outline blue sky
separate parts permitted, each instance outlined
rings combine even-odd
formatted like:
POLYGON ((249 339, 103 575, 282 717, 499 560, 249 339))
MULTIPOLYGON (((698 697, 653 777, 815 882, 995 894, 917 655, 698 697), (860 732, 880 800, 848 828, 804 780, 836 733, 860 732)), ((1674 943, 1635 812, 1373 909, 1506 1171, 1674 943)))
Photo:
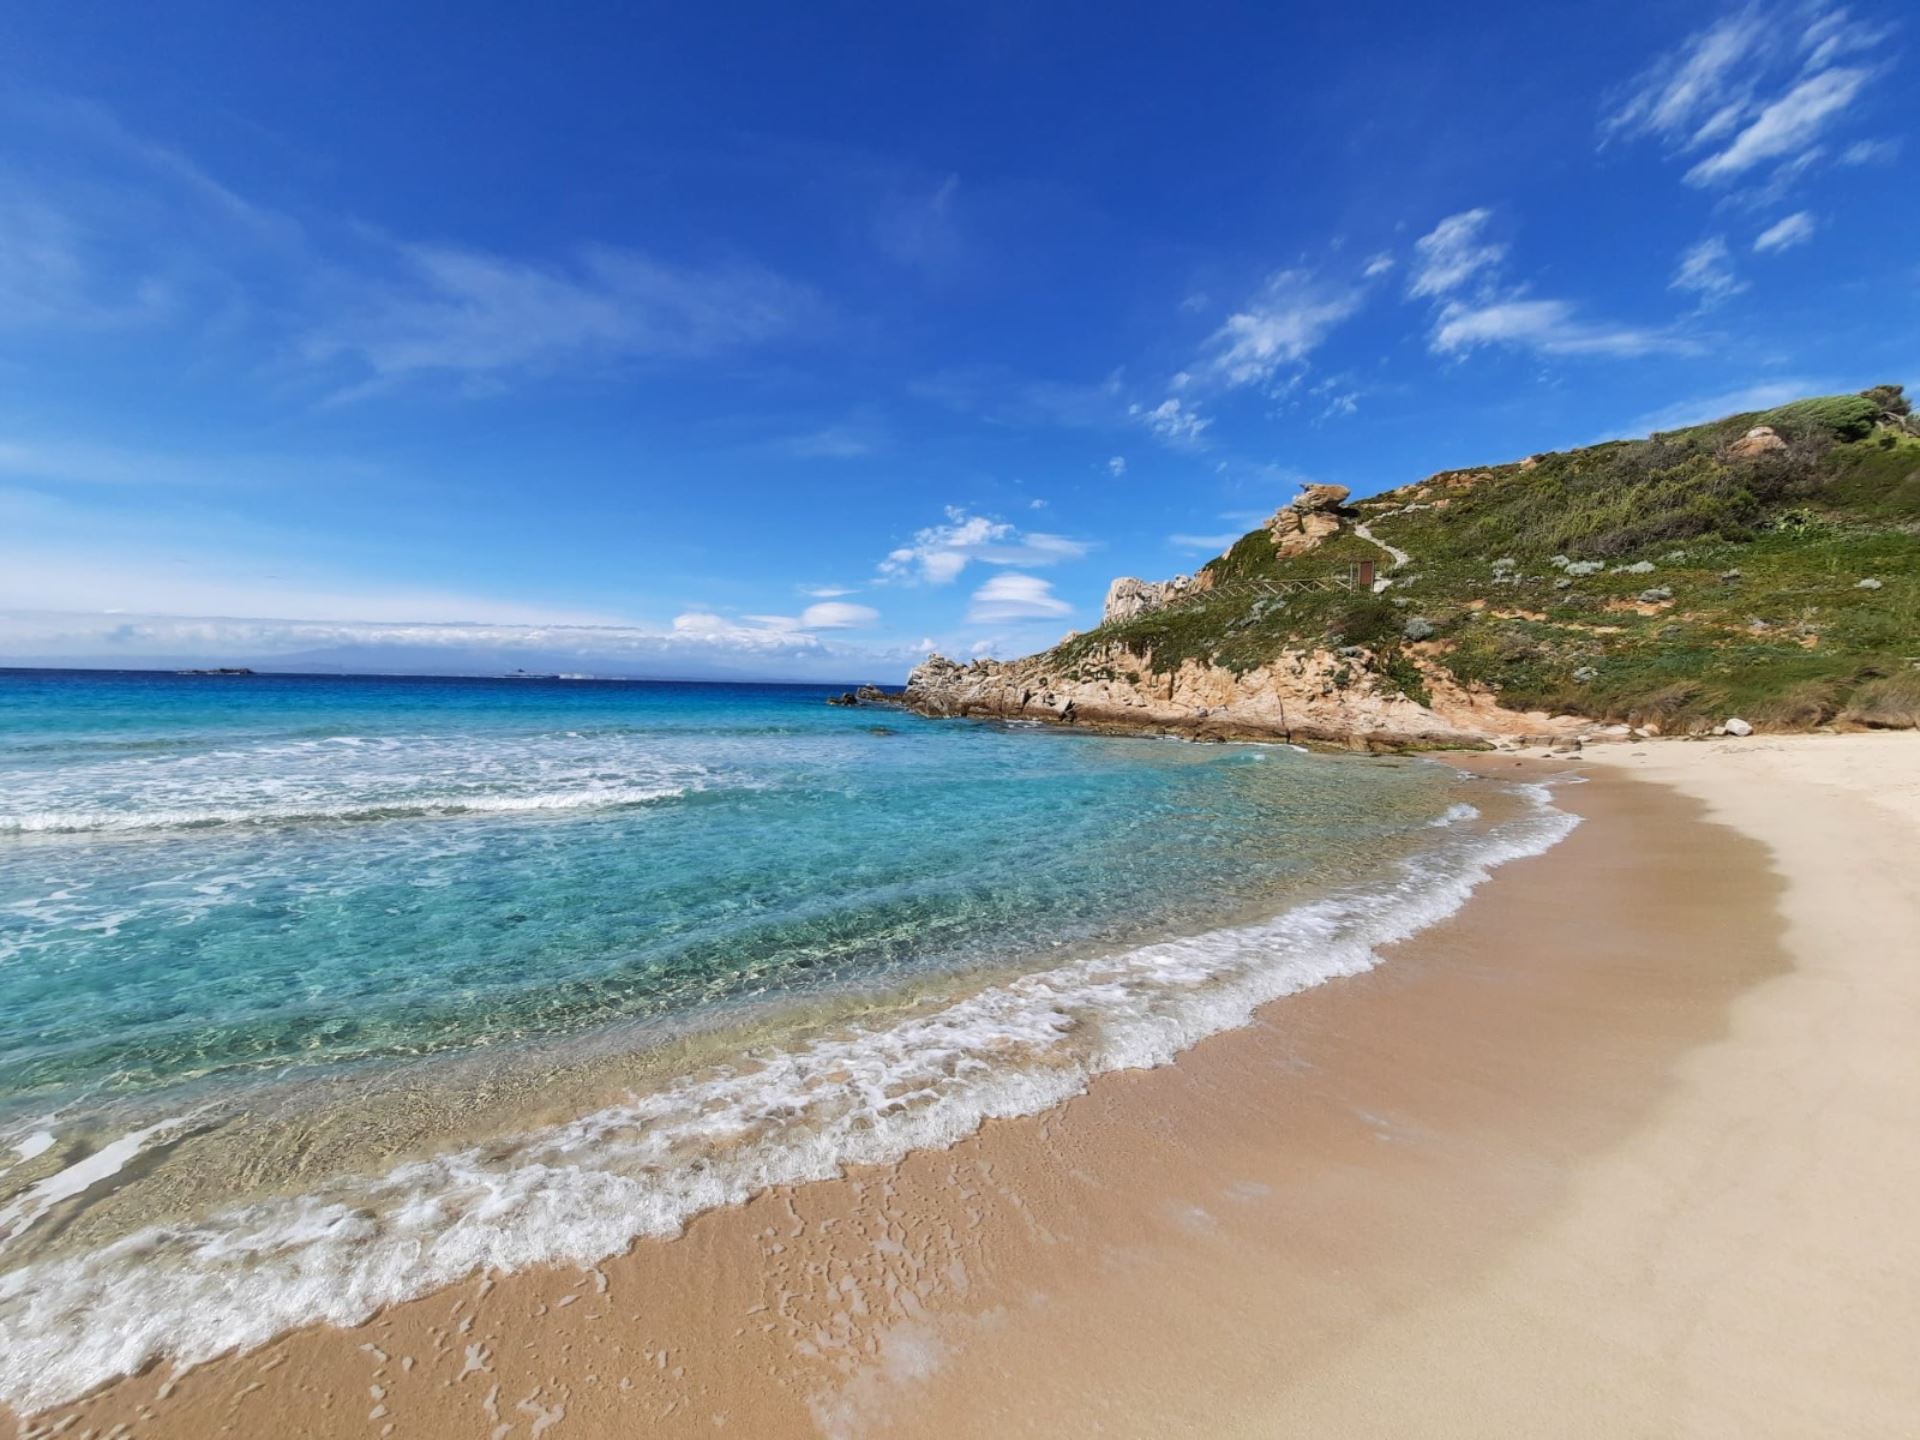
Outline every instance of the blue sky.
POLYGON ((1189 571, 1312 479, 1372 492, 1434 472, 1880 381, 1920 381, 1920 152, 1909 24, 1897 5, 1610 6, 1342 7, 1077 5, 660 7, 117 5, 15 0, 0 25, 0 663, 226 663, 896 680, 924 653, 1017 655, 1095 622, 1109 577, 1189 571))

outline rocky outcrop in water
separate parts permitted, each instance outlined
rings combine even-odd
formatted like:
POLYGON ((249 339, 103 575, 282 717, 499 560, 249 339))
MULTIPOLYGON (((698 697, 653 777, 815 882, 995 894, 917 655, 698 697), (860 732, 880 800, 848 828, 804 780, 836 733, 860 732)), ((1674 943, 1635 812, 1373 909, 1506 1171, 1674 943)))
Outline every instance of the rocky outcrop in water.
POLYGON ((1375 750, 1484 744, 1494 737, 1551 734, 1579 723, 1503 710, 1488 696, 1469 694, 1438 670, 1428 678, 1432 705, 1422 704, 1386 685, 1365 665, 1366 653, 1353 646, 1349 654, 1320 650, 1289 654, 1266 666, 1240 672, 1188 659, 1171 673, 1154 673, 1147 659, 1117 644, 1078 658, 1070 669, 1062 669, 1051 654, 1007 662, 980 660, 964 665, 935 654, 912 672, 904 702, 920 714, 1062 724, 1110 731, 1178 734, 1201 739, 1265 739, 1375 750))

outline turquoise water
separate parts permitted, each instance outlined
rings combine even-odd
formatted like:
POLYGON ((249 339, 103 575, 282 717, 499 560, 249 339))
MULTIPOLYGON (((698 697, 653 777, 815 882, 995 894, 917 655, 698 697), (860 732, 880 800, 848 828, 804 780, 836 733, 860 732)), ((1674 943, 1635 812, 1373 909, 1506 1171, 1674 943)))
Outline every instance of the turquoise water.
POLYGON ((340 1320, 479 1268, 601 1256, 758 1188, 953 1140, 987 1115, 1031 1112, 1117 1065, 1156 1063, 1266 999, 1372 963, 1372 948, 1454 906, 1490 863, 1550 843, 1564 821, 1543 804, 1415 761, 1313 758, 1284 747, 1190 745, 922 719, 891 710, 828 708, 824 687, 0 672, 0 1395, 45 1401, 162 1352, 193 1359, 316 1317, 340 1320))

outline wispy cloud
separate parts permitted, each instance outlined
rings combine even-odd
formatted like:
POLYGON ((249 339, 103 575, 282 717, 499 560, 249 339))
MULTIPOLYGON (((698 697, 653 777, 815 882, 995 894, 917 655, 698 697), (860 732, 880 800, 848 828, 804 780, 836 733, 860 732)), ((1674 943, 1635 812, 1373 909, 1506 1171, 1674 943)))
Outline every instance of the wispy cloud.
POLYGON ((1112 455, 1106 463, 1109 473, 1115 478, 1123 477, 1126 473, 1128 467, 1126 457, 1119 455, 1112 455))
POLYGON ((1794 156, 1809 149, 1834 116, 1847 109, 1870 77, 1870 71, 1857 68, 1835 68, 1809 77, 1765 107, 1734 138, 1726 148, 1695 164, 1685 175, 1689 184, 1708 185, 1734 177, 1766 161, 1794 156))
POLYGON ((1366 294, 1359 286, 1329 281, 1305 269, 1288 269, 1271 274, 1254 296, 1224 322, 1207 343, 1202 373, 1229 387, 1270 384, 1281 370, 1296 366, 1322 344, 1331 330, 1358 310, 1366 294))
POLYGON ((806 607, 799 616, 752 614, 742 617, 760 626, 786 632, 848 629, 870 625, 880 620, 879 612, 872 607, 838 601, 824 601, 806 607))
POLYGON ((1486 240, 1483 236, 1492 212, 1485 208, 1475 208, 1442 219, 1432 231, 1415 241, 1416 261, 1406 292, 1412 297, 1441 297, 1458 289, 1476 275, 1500 264, 1507 252, 1507 245, 1486 240))
POLYGON ((1017 573, 1005 573, 994 576, 974 592, 967 614, 969 623, 998 623, 1011 620, 1057 618, 1072 614, 1072 606, 1053 595, 1050 582, 1034 576, 1017 573))
POLYGON ((1768 46, 1770 24, 1757 8, 1749 5, 1689 37, 1677 50, 1656 60, 1615 98, 1601 122, 1602 139, 1652 135, 1679 145, 1727 133, 1751 101, 1753 62, 1768 46))
POLYGON ((89 329, 172 323, 265 342, 281 361, 294 355, 340 398, 353 398, 431 374, 495 386, 512 378, 643 360, 694 360, 816 332, 828 311, 813 289, 743 257, 676 261, 608 244, 584 243, 557 257, 534 258, 395 238, 371 226, 295 218, 243 196, 177 149, 133 133, 106 108, 83 101, 0 99, 0 119, 67 157, 63 167, 0 167, 0 329, 50 326, 89 329))
POLYGON ((1748 288, 1732 269, 1730 252, 1724 236, 1709 236, 1684 251, 1668 288, 1697 295, 1703 309, 1716 305, 1748 288))
POLYGON ((103 665, 234 663, 317 665, 350 670, 483 673, 519 668, 619 675, 751 675, 807 673, 836 680, 911 662, 910 650, 849 650, 824 641, 811 630, 739 621, 708 612, 686 611, 664 627, 628 625, 528 625, 495 623, 371 622, 0 609, 0 656, 103 665))
POLYGON ((1214 554, 1221 553, 1242 538, 1243 530, 1210 535, 1201 535, 1181 533, 1170 534, 1167 538, 1168 544, 1176 548, 1214 554))
POLYGON ((1415 245, 1420 258, 1408 290, 1409 297, 1426 297, 1437 301, 1428 347, 1437 354, 1465 354, 1487 345, 1527 349, 1543 355, 1630 357, 1658 351, 1687 349, 1686 343, 1656 330, 1587 319, 1572 301, 1532 296, 1525 287, 1508 282, 1503 270, 1507 247, 1482 238, 1492 213, 1483 206, 1447 217, 1415 245), (1472 284, 1469 298, 1459 296, 1472 284))
POLYGON ((1663 350, 1686 350, 1685 342, 1657 331, 1593 323, 1581 319, 1569 301, 1520 298, 1479 305, 1450 304, 1441 311, 1431 338, 1431 347, 1438 353, 1467 352, 1484 345, 1509 345, 1548 355, 1632 357, 1663 350))
POLYGON ((972 514, 959 507, 947 507, 945 523, 919 529, 908 544, 895 548, 879 563, 878 574, 881 581, 914 581, 937 585, 951 583, 974 561, 994 565, 1048 565, 1083 557, 1090 547, 1084 542, 1051 533, 1019 530, 1009 522, 972 514))
POLYGON ((1776 187, 1782 186, 1820 158, 1826 133, 1850 110, 1879 70, 1870 64, 1843 63, 1879 47, 1890 31, 1855 19, 1845 7, 1797 4, 1750 4, 1688 37, 1674 53, 1655 61, 1610 101, 1601 120, 1601 142, 1650 136, 1677 154, 1697 154, 1683 177, 1697 187, 1724 186, 1765 165, 1776 164, 1776 187))
POLYGON ((1148 429, 1156 438, 1177 448, 1198 448, 1204 433, 1213 423, 1211 418, 1200 414, 1196 408, 1176 397, 1169 397, 1152 408, 1136 404, 1129 407, 1129 413, 1148 429))
POLYGON ((1897 139, 1870 139, 1853 142, 1844 148, 1837 157, 1841 164, 1851 166, 1891 163, 1899 158, 1903 144, 1897 139))
POLYGON ((174 311, 174 297, 168 285, 156 275, 109 273, 101 253, 106 247, 81 221, 42 198, 0 190, 0 330, 68 329, 105 330, 136 326, 160 320, 174 311))
POLYGON ((1783 218, 1762 232, 1754 241, 1753 248, 1757 253, 1777 253, 1804 243, 1811 238, 1817 225, 1809 212, 1801 211, 1783 218))
POLYGON ((313 361, 355 364, 377 381, 392 382, 429 374, 489 376, 547 372, 573 365, 646 358, 696 358, 773 339, 819 317, 823 309, 811 291, 752 263, 734 262, 706 268, 668 264, 636 251, 604 246, 587 246, 569 263, 546 265, 455 247, 413 245, 400 247, 401 275, 312 332, 304 349, 313 361))
POLYGON ((838 424, 786 437, 775 444, 780 451, 793 457, 804 459, 858 459, 875 454, 885 447, 886 437, 880 429, 874 426, 856 424, 838 424))

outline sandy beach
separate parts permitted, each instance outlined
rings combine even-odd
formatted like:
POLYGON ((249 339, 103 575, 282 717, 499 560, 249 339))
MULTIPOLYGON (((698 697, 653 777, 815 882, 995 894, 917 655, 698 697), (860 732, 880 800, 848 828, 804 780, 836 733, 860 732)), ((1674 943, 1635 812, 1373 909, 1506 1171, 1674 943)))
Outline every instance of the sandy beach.
POLYGON ((1920 1177, 1920 946, 1920 742, 1907 735, 1845 735, 1595 747, 1576 757, 1481 755, 1469 767, 1567 777, 1555 798, 1586 821, 1548 854, 1503 866, 1458 914, 1395 949, 1379 969, 1290 997, 1160 1069, 1109 1074, 1068 1104, 884 1169, 769 1193, 599 1267, 492 1276, 395 1308, 356 1330, 311 1329, 180 1375, 162 1367, 27 1423, 0 1421, 2 1435, 415 1437, 1209 1435, 1903 1436, 1920 1416, 1920 1235, 1909 1218, 1920 1177))

